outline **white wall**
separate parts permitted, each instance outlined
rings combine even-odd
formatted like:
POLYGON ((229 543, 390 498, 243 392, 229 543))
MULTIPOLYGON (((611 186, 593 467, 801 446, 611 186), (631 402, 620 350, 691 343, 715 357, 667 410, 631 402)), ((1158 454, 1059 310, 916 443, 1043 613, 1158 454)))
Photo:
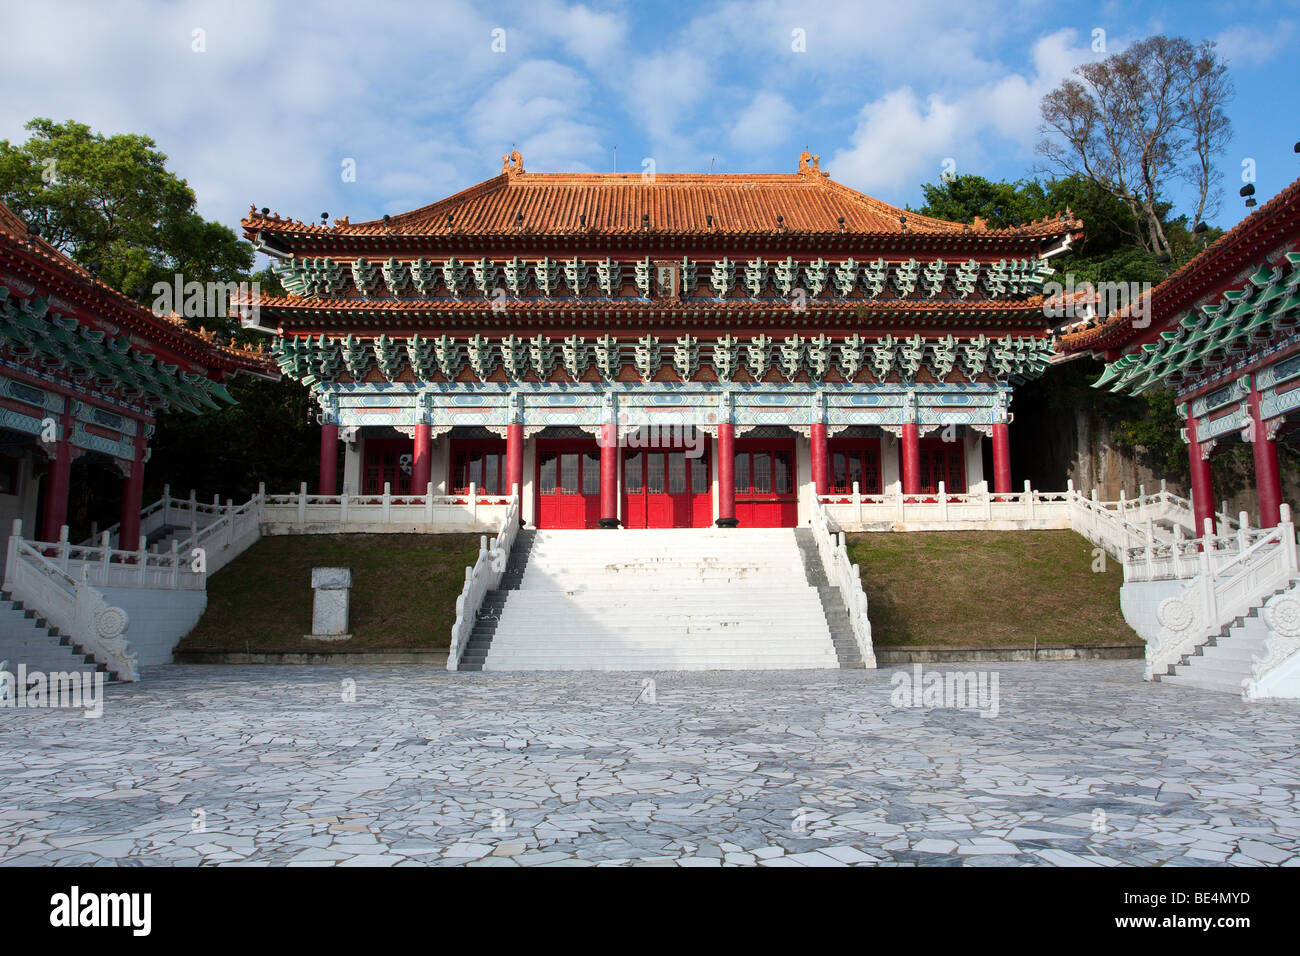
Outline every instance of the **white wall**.
POLYGON ((537 445, 535 438, 530 437, 525 439, 524 447, 523 478, 524 487, 522 491, 521 512, 521 520, 531 527, 536 527, 535 500, 536 451, 537 445))
POLYGON ((445 495, 450 492, 449 478, 450 460, 450 438, 449 433, 444 433, 431 443, 431 469, 430 474, 435 494, 445 495))
POLYGON ((363 456, 364 428, 357 428, 354 442, 344 442, 345 455, 342 481, 350 493, 355 494, 360 493, 363 456))
POLYGON ((1162 628, 1156 614, 1161 603, 1168 598, 1179 596, 1187 587, 1189 582, 1184 580, 1124 583, 1121 587, 1120 594, 1121 611, 1126 621, 1145 641, 1150 642, 1157 638, 1162 628))
MULTIPOLYGON (((0 538, 7 542, 14 519, 21 519, 23 523, 23 535, 30 540, 37 537, 36 519, 37 503, 40 481, 35 475, 35 462, 32 454, 25 454, 17 466, 17 483, 14 495, 0 495, 0 538)), ((7 553, 7 546, 0 550, 0 580, 2 580, 7 553)))
POLYGON ((798 522, 800 526, 805 524, 812 518, 808 511, 808 499, 813 487, 811 468, 811 441, 808 435, 796 435, 795 447, 796 451, 796 489, 798 493, 798 522))
POLYGON ((206 591, 189 590, 115 588, 99 588, 109 606, 123 607, 128 617, 128 630, 126 636, 142 667, 171 663, 173 650, 180 639, 193 629, 206 608, 207 598, 206 591))
POLYGON ((901 444, 899 439, 891 433, 885 432, 881 437, 882 490, 887 494, 896 494, 901 492, 901 444))
POLYGON ((983 469, 983 437, 981 433, 971 428, 965 428, 965 468, 967 489, 968 493, 981 493, 984 489, 985 479, 983 469))

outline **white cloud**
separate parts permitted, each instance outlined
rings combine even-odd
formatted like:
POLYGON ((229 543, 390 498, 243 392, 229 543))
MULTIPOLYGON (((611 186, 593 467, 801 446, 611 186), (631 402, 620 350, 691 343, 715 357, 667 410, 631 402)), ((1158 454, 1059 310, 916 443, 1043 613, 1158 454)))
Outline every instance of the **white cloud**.
POLYGON ((1266 63, 1283 51, 1292 49, 1296 28, 1295 21, 1282 19, 1272 26, 1262 28, 1252 24, 1239 24, 1222 31, 1215 39, 1219 54, 1235 68, 1247 67, 1266 63))
POLYGON ((742 150, 751 150, 771 146, 787 139, 798 122, 798 115, 795 109, 782 95, 769 91, 762 91, 755 95, 750 104, 737 115, 730 134, 732 142, 742 150))
POLYGON ((915 187, 920 182, 937 180, 945 159, 954 159, 958 173, 979 172, 991 146, 1002 145, 1029 156, 1038 133, 1040 100, 1076 66, 1094 57, 1086 43, 1076 45, 1074 31, 1064 30, 1040 38, 1031 49, 1032 74, 1009 73, 996 80, 946 96, 934 92, 922 101, 910 86, 900 87, 866 104, 859 113, 850 146, 836 153, 827 167, 836 178, 865 191, 887 193, 915 187))

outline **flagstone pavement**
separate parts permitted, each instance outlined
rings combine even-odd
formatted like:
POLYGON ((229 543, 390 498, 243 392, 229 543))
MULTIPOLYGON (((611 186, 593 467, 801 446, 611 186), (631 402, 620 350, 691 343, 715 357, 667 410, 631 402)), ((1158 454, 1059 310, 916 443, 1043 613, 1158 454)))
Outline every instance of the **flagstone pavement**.
POLYGON ((1140 661, 972 665, 999 675, 1000 712, 892 706, 890 668, 873 671, 657 673, 652 702, 638 673, 453 674, 425 667, 163 667, 146 670, 143 682, 109 686, 102 718, 89 720, 78 711, 0 709, 0 864, 598 865, 630 863, 692 865, 1300 865, 1300 702, 1263 702, 1142 682, 1140 661))

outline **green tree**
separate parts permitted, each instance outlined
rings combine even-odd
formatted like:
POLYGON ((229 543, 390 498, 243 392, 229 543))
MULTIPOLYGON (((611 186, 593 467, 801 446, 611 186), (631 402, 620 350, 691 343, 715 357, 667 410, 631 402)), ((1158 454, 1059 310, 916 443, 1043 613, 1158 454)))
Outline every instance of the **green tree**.
MULTIPOLYGON (((154 282, 172 283, 177 272, 188 282, 258 281, 263 296, 284 294, 281 285, 268 268, 250 275, 255 259, 252 247, 227 227, 198 215, 194 190, 173 171, 151 137, 133 134, 103 135, 76 121, 59 123, 39 117, 26 125, 31 137, 19 146, 0 140, 0 199, 41 232, 41 236, 117 290, 151 304, 154 282)), ((292 488, 315 473, 317 431, 311 394, 295 381, 265 381, 240 375, 225 383, 239 404, 198 414, 162 410, 146 473, 146 502, 156 497, 167 482, 182 496, 191 488, 243 500, 264 480, 273 489, 292 488)), ((78 469, 70 515, 78 533, 84 533, 92 519, 104 526, 117 521, 117 474, 89 464, 78 469)), ((187 320, 194 326, 201 324, 243 345, 265 340, 264 334, 240 328, 238 321, 208 316, 187 320)))
MULTIPOLYGON (((1135 241, 1138 228, 1131 206, 1098 183, 1078 174, 1050 180, 993 181, 972 174, 921 186, 925 202, 918 213, 966 223, 979 216, 993 228, 1005 228, 1069 212, 1084 223, 1083 240, 1051 262, 1059 282, 1071 276, 1076 287, 1086 282, 1148 282, 1155 285, 1221 233, 1209 229, 1199 238, 1190 231, 1184 218, 1170 220, 1171 205, 1159 201, 1155 208, 1161 219, 1161 230, 1175 253, 1165 262, 1135 241)), ((1091 387, 1103 370, 1102 364, 1092 359, 1080 359, 1050 368, 1044 376, 1016 390, 1017 419, 1028 429, 1033 446, 1048 446, 1050 433, 1072 425, 1073 417, 1080 409, 1097 422, 1110 424, 1113 443, 1137 456, 1155 472, 1185 482, 1190 472, 1172 393, 1156 391, 1136 397, 1116 395, 1091 387)), ((1229 492, 1239 481, 1237 468, 1215 462, 1223 472, 1220 486, 1229 492)), ((1033 477, 1053 484, 1061 479, 1040 472, 1033 477)))
MULTIPOLYGON (((103 135, 76 121, 60 123, 38 117, 25 125, 31 136, 19 146, 0 139, 0 200, 38 229, 43 237, 83 266, 97 272, 101 280, 129 296, 151 301, 154 282, 171 282, 177 272, 188 282, 245 280, 255 261, 251 246, 223 224, 203 219, 196 211, 196 196, 187 183, 167 168, 167 158, 149 137, 136 134, 103 135)), ((205 316, 209 328, 225 324, 205 316)))

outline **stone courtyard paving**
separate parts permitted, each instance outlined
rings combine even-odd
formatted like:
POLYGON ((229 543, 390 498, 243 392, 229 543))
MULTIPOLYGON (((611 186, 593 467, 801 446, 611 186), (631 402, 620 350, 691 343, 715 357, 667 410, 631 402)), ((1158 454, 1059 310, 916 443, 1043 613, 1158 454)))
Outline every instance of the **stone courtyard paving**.
POLYGON ((1000 713, 988 719, 971 710, 893 707, 892 670, 657 674, 654 703, 640 698, 642 674, 453 674, 421 667, 167 667, 148 670, 141 684, 110 686, 102 719, 85 719, 79 711, 0 710, 4 763, 0 820, 0 863, 13 864, 591 865, 636 862, 687 865, 1300 864, 1300 707, 1293 703, 1246 704, 1236 698, 1141 682, 1140 662, 979 665, 999 674, 1000 713))

